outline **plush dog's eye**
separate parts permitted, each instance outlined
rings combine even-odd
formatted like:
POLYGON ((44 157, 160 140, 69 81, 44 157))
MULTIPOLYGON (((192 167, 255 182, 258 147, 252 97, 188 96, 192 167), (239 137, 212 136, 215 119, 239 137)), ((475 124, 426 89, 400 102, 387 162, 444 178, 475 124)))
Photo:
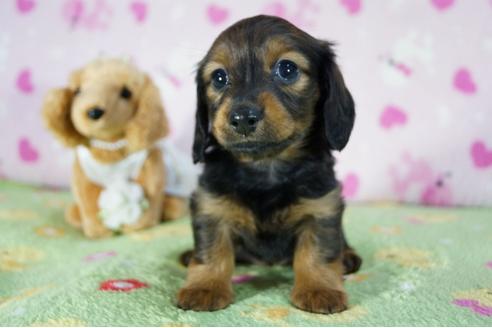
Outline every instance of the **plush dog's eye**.
POLYGON ((132 95, 132 93, 128 88, 124 86, 121 90, 120 93, 120 97, 122 97, 124 99, 130 99, 132 95))
POLYGON ((227 85, 228 81, 228 77, 227 72, 223 69, 216 69, 212 74, 212 83, 215 88, 219 90, 223 88, 227 85))
POLYGON ((73 95, 76 96, 80 93, 80 88, 78 87, 73 91, 73 95))
POLYGON ((296 81, 299 75, 299 70, 297 66, 293 61, 287 60, 281 60, 276 64, 275 69, 275 73, 283 82, 290 83, 296 81))

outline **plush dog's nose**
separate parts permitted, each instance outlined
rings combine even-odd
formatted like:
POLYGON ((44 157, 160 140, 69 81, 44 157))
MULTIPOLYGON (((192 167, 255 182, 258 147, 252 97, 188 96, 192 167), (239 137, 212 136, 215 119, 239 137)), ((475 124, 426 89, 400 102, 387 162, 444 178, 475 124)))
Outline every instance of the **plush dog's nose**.
POLYGON ((104 114, 104 110, 98 107, 95 107, 91 109, 87 112, 87 114, 90 119, 97 120, 103 116, 104 114))
POLYGON ((257 126, 259 122, 263 118, 263 114, 261 110, 253 107, 240 107, 231 111, 229 118, 229 122, 233 129, 238 133, 245 136, 255 131, 257 126))

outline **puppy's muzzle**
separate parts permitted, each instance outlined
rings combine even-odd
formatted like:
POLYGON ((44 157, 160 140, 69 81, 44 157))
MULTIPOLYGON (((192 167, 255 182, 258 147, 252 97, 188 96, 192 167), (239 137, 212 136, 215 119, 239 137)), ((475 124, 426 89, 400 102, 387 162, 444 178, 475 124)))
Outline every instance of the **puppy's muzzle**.
POLYGON ((97 120, 101 118, 104 114, 104 110, 98 107, 93 107, 95 108, 91 108, 87 113, 87 115, 90 119, 94 120, 97 120))
POLYGON ((259 108, 251 107, 240 107, 232 110, 229 116, 229 123, 235 132, 241 135, 246 136, 252 133, 256 130, 258 124, 263 118, 263 112, 259 108))

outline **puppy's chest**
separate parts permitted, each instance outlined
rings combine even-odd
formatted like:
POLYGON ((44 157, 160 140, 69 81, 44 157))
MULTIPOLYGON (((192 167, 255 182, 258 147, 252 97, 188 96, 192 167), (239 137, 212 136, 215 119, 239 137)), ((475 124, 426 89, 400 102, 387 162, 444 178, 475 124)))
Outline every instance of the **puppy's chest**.
POLYGON ((236 250, 250 260, 270 264, 284 264, 291 261, 297 238, 295 231, 296 224, 293 222, 288 209, 274 211, 269 217, 251 217, 250 225, 237 226, 235 237, 236 250))

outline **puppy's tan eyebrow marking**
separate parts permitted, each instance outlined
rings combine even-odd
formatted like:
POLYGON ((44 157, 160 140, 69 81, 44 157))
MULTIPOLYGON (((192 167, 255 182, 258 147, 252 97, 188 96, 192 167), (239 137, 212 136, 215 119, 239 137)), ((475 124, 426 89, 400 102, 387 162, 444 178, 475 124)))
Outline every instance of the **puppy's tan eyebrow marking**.
POLYGON ((231 56, 229 47, 226 44, 222 43, 213 48, 209 55, 208 62, 205 66, 203 78, 209 78, 211 73, 214 70, 218 68, 227 68, 231 66, 231 56), (217 65, 213 68, 207 70, 208 65, 217 65))
POLYGON ((263 57, 264 61, 264 65, 269 67, 273 65, 278 59, 281 54, 289 52, 294 50, 281 38, 277 37, 272 39, 267 40, 264 46, 264 51, 263 57))
POLYGON ((216 70, 222 68, 222 69, 226 69, 224 65, 219 62, 213 61, 209 61, 211 62, 206 63, 203 69, 202 75, 202 79, 207 83, 210 82, 212 73, 216 70))
POLYGON ((290 60, 297 64, 297 65, 301 71, 308 72, 310 65, 309 60, 300 52, 295 50, 290 46, 284 42, 280 39, 275 39, 267 41, 266 46, 264 52, 264 67, 265 71, 269 72, 273 67, 275 63, 282 59, 290 60))
POLYGON ((282 54, 278 59, 278 60, 282 60, 282 59, 286 60, 290 60, 294 62, 302 71, 306 72, 309 70, 310 64, 308 59, 302 54, 296 51, 289 51, 289 52, 282 54))

